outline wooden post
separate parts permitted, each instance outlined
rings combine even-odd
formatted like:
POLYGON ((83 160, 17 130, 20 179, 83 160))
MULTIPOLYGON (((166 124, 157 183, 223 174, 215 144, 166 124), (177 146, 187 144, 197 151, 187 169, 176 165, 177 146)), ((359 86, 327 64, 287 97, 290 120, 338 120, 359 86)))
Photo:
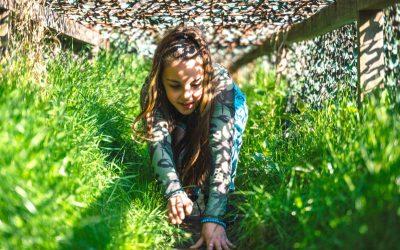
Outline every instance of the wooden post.
POLYGON ((9 11, 5 9, 0 8, 0 57, 2 56, 7 47, 8 42, 9 28, 9 17, 9 11))
POLYGON ((383 87, 384 81, 384 14, 382 10, 364 10, 359 12, 357 25, 358 27, 358 83, 357 87, 358 93, 358 104, 360 108, 362 100, 365 94, 379 87, 383 87))

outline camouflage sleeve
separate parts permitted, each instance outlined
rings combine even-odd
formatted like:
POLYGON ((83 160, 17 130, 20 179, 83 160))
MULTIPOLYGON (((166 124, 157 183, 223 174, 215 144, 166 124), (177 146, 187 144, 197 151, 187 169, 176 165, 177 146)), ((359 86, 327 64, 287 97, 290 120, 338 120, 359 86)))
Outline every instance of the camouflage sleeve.
POLYGON ((215 107, 211 118, 210 137, 210 141, 209 143, 211 151, 213 164, 210 177, 209 190, 209 197, 204 216, 206 218, 215 218, 221 220, 225 212, 227 204, 227 195, 229 184, 231 180, 231 152, 233 144, 234 118, 234 95, 233 82, 229 77, 221 80, 224 81, 224 85, 223 90, 219 92, 215 99, 215 107))
MULTIPOLYGON (((162 184, 164 195, 167 199, 175 194, 181 193, 185 193, 182 188, 177 174, 173 158, 172 145, 171 147, 172 138, 170 133, 169 126, 160 109, 157 107, 154 111, 153 115, 145 119, 145 128, 148 124, 152 124, 152 131, 148 131, 151 139, 148 143, 150 154, 151 164, 157 176, 157 180, 162 184)), ((141 89, 140 96, 140 103, 142 111, 147 101, 147 94, 149 82, 149 78, 147 77, 141 89)))
POLYGON ((170 133, 168 129, 168 124, 163 118, 161 111, 156 109, 155 114, 153 117, 153 129, 149 132, 152 136, 152 141, 149 142, 151 164, 157 176, 157 180, 162 184, 164 193, 164 197, 168 199, 168 198, 174 194, 180 193, 184 193, 180 182, 177 174, 173 158, 173 153, 171 144, 172 138, 170 133))

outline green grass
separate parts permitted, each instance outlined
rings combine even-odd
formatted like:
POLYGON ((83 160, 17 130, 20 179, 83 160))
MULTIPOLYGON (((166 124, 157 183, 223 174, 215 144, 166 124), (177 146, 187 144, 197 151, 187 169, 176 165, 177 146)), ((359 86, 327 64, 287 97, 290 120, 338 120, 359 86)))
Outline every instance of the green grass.
MULTIPOLYGON (((47 60, 45 81, 32 70, 32 64, 24 55, 0 64, 0 249, 167 249, 188 236, 178 228, 168 224, 164 212, 164 203, 148 161, 148 153, 145 144, 132 139, 131 120, 139 112, 139 90, 149 69, 149 63, 133 56, 114 54, 103 54, 89 61, 83 56, 74 56, 64 51, 58 57, 47 60)), ((242 147, 236 183, 238 192, 234 196, 241 215, 231 233, 231 240, 242 249, 290 249, 295 248, 318 249, 357 248, 392 249, 397 247, 397 236, 400 229, 400 110, 391 101, 387 92, 367 101, 359 112, 351 95, 342 93, 339 99, 325 103, 324 109, 314 110, 300 102, 298 113, 285 113, 286 84, 276 85, 273 75, 258 68, 249 82, 243 83, 249 107, 249 118, 242 147)))
POLYGON ((89 62, 83 57, 74 57, 68 53, 64 53, 58 57, 47 62, 47 86, 41 87, 26 58, 20 57, 2 65, 0 85, 0 191, 0 249, 113 249, 117 248, 136 249, 165 249, 184 237, 182 231, 167 224, 164 214, 164 205, 159 191, 153 180, 152 172, 148 165, 148 157, 145 145, 132 140, 131 125, 133 116, 138 112, 138 93, 148 68, 148 64, 132 56, 122 56, 105 54, 89 62))
POLYGON ((358 113, 355 99, 347 93, 342 93, 338 99, 326 102, 323 109, 313 110, 303 103, 298 104, 299 112, 290 114, 284 112, 286 97, 286 85, 276 86, 273 74, 267 74, 259 68, 254 80, 245 87, 250 113, 243 149, 241 153, 239 175, 236 182, 243 195, 245 201, 239 204, 242 216, 234 231, 240 243, 239 249, 290 249, 295 248, 318 249, 398 249, 398 234, 400 227, 400 113, 397 105, 391 103, 387 90, 365 101, 363 109, 358 113))

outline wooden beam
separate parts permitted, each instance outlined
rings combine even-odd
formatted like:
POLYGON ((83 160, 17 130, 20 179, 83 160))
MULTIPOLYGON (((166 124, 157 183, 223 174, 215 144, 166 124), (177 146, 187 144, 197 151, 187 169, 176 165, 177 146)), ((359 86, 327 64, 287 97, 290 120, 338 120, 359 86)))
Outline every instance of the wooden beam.
MULTIPOLYGON (((32 19, 36 20, 40 22, 45 26, 66 35, 78 40, 97 46, 101 48, 109 48, 109 39, 103 39, 99 32, 70 19, 66 16, 62 14, 57 13, 49 8, 41 5, 37 3, 31 4, 30 14, 32 19)), ((0 8, 7 9, 13 11, 18 11, 18 5, 23 2, 19 0, 0 0, 0 8)))
POLYGON ((358 82, 357 86, 358 94, 358 104, 361 108, 361 101, 365 95, 378 87, 383 87, 384 81, 384 37, 384 12, 381 10, 363 10, 359 12, 357 25, 358 29, 358 82))
POLYGON ((259 57, 274 52, 276 48, 296 42, 308 40, 324 34, 356 21, 358 17, 358 12, 363 10, 380 9, 390 6, 396 3, 400 3, 400 0, 336 0, 336 2, 324 8, 309 18, 299 23, 290 26, 287 30, 268 36, 263 43, 239 58, 228 67, 231 72, 235 72, 237 69, 259 57))

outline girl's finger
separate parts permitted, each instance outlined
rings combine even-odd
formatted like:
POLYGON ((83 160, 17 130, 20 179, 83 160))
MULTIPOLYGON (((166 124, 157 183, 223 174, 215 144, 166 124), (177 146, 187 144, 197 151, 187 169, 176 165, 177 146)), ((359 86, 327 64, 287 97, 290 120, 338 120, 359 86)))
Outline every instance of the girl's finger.
POLYGON ((184 206, 187 217, 188 216, 190 215, 193 209, 193 203, 189 200, 184 206))
POLYGON ((226 238, 226 241, 229 247, 232 248, 236 249, 236 246, 232 243, 230 242, 228 238, 226 238))
POLYGON ((178 211, 178 216, 179 220, 183 221, 185 218, 185 214, 183 208, 180 208, 178 211))
POLYGON ((176 197, 171 197, 169 201, 170 211, 172 214, 172 216, 171 223, 174 224, 178 223, 179 224, 181 223, 176 208, 176 197))
POLYGON ((207 250, 214 250, 214 249, 218 250, 222 250, 221 243, 220 241, 211 241, 211 244, 210 242, 207 248, 207 250))
POLYGON ((183 206, 184 206, 181 198, 179 197, 177 200, 176 206, 179 218, 182 220, 186 217, 185 216, 183 206))
POLYGON ((170 199, 171 211, 174 217, 177 217, 178 214, 176 208, 176 199, 177 198, 173 197, 170 199))
POLYGON ((182 212, 178 211, 178 213, 175 217, 175 219, 177 223, 177 224, 181 224, 182 222, 182 218, 181 220, 180 213, 182 212))
POLYGON ((172 222, 173 215, 170 211, 168 214, 169 221, 172 222))
POLYGON ((194 245, 190 246, 190 249, 196 249, 201 247, 204 241, 202 236, 201 238, 200 236, 200 238, 194 245))
POLYGON ((229 248, 226 240, 222 240, 222 243, 221 244, 223 249, 225 250, 229 250, 231 248, 229 248))

